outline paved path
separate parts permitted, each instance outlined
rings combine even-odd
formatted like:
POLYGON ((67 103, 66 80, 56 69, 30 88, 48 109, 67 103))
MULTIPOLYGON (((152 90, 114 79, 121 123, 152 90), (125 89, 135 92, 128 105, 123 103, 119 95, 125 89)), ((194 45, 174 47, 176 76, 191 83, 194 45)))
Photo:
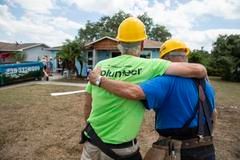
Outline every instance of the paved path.
POLYGON ((53 75, 55 76, 50 77, 50 81, 34 81, 26 82, 22 82, 18 84, 13 84, 5 86, 0 87, 0 90, 9 89, 19 87, 31 85, 37 84, 42 85, 57 85, 72 86, 85 87, 87 83, 80 83, 64 82, 59 82, 53 81, 51 80, 61 79, 62 77, 58 75, 53 75))

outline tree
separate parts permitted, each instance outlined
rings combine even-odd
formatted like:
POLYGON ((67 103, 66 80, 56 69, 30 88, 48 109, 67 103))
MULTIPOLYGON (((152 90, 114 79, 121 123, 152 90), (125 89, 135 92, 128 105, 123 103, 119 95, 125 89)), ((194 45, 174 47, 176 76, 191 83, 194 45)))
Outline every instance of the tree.
MULTIPOLYGON (((101 38, 105 36, 116 37, 118 28, 121 22, 128 17, 132 16, 131 15, 122 11, 118 12, 112 16, 103 16, 99 21, 95 22, 93 22, 87 21, 85 28, 80 28, 78 34, 79 39, 84 40, 82 41, 88 42, 101 38)), ((171 37, 171 33, 169 32, 165 26, 162 26, 158 24, 154 24, 152 18, 150 18, 147 14, 147 13, 142 14, 144 15, 139 15, 138 18, 145 24, 146 30, 147 33, 149 37, 148 38, 153 40, 162 41, 162 42, 170 38, 171 37)))
POLYGON ((171 38, 171 34, 167 29, 165 26, 162 26, 157 24, 153 26, 149 34, 149 38, 153 40, 164 42, 169 39, 171 38))
POLYGON ((146 33, 149 35, 151 33, 152 27, 154 24, 152 18, 149 17, 146 12, 142 15, 139 15, 138 17, 144 24, 146 29, 146 33))
POLYGON ((98 39, 103 37, 106 36, 114 37, 117 35, 117 31, 118 27, 123 20, 130 16, 130 14, 128 14, 122 11, 119 11, 111 17, 109 16, 102 16, 98 22, 93 22, 87 21, 85 28, 80 28, 78 34, 79 39, 83 40, 81 41, 89 42, 95 40, 93 39, 98 39))
POLYGON ((240 35, 238 34, 234 35, 219 35, 219 36, 216 41, 216 42, 213 43, 213 47, 212 54, 214 60, 212 64, 213 65, 218 69, 218 73, 220 76, 221 74, 223 79, 228 80, 236 81, 240 81, 240 35))
POLYGON ((200 50, 199 50, 196 49, 192 51, 190 55, 189 53, 189 62, 195 63, 199 63, 204 65, 206 68, 208 72, 208 75, 212 75, 219 76, 218 71, 215 69, 217 69, 215 64, 213 64, 214 60, 215 59, 213 59, 211 54, 209 54, 209 52, 202 49, 200 50))
POLYGON ((70 40, 66 40, 66 43, 65 41, 62 47, 62 49, 58 54, 58 56, 63 59, 63 61, 66 66, 65 66, 69 71, 74 72, 76 73, 78 77, 81 76, 83 66, 83 62, 87 61, 86 60, 86 58, 84 46, 85 43, 79 40, 80 39, 76 39, 72 41, 70 40), (80 76, 78 73, 79 73, 76 67, 75 62, 76 58, 78 60, 81 66, 80 76))
POLYGON ((198 63, 202 64, 206 66, 210 65, 209 64, 209 62, 210 54, 207 52, 209 51, 202 50, 204 49, 200 50, 194 49, 191 53, 190 55, 189 53, 189 62, 198 63))

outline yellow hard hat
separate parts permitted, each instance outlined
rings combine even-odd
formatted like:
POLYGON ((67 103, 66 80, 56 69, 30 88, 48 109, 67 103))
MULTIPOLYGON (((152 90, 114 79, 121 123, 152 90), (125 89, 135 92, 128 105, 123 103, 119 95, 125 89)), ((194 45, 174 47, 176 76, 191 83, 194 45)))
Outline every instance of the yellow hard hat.
POLYGON ((119 24, 118 33, 116 38, 118 41, 127 42, 136 42, 145 40, 147 37, 145 29, 145 26, 142 21, 137 18, 133 17, 130 17, 121 22, 120 26, 119 24))
POLYGON ((165 41, 162 45, 160 49, 160 58, 161 58, 168 53, 175 50, 182 49, 187 50, 185 51, 186 55, 187 56, 190 52, 190 50, 184 42, 180 40, 176 39, 172 39, 165 41))

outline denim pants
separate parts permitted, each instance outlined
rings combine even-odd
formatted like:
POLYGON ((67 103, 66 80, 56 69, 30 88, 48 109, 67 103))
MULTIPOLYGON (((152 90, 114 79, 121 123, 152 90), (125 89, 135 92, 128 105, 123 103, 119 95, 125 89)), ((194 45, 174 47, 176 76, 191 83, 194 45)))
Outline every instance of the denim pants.
POLYGON ((215 152, 214 145, 207 145, 209 146, 204 146, 195 148, 187 149, 182 149, 181 152, 181 160, 215 160, 215 152))

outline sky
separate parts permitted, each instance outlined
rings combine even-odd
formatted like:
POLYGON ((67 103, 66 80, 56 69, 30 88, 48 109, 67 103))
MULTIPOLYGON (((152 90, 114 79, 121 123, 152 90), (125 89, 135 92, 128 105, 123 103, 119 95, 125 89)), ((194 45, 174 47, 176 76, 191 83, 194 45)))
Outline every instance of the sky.
POLYGON ((134 16, 141 15, 145 12, 153 19, 154 23, 166 26, 174 38, 182 39, 192 49, 199 49, 203 46, 205 50, 211 51, 212 47, 212 43, 216 40, 219 34, 240 34, 240 0, 0 0, 0 41, 4 42, 35 43, 44 43, 52 47, 61 45, 67 39, 74 39, 78 32, 79 28, 83 28, 88 20, 93 22, 97 21, 103 16, 110 16, 121 10, 134 16))

